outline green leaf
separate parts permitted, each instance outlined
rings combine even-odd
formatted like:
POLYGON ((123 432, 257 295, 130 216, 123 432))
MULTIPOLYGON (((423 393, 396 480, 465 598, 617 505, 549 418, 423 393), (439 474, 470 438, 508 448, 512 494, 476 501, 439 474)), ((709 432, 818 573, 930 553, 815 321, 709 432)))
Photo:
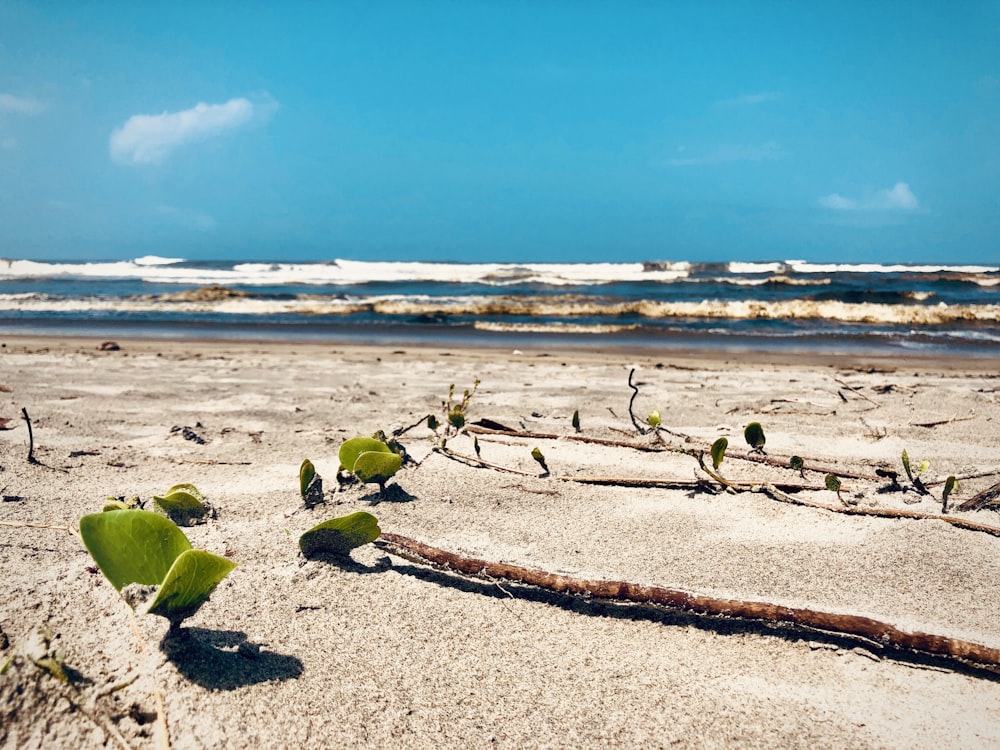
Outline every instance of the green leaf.
POLYGON ((360 454, 366 452, 376 452, 391 453, 391 451, 385 443, 377 439, 365 437, 358 437, 347 440, 343 443, 339 450, 339 459, 342 468, 352 472, 360 454))
POLYGON ((220 581, 224 578, 237 566, 227 559, 202 550, 189 549, 178 556, 169 570, 149 607, 148 612, 165 617, 175 625, 196 612, 209 597, 220 581))
POLYGON ((828 490, 839 493, 842 486, 841 480, 836 476, 832 474, 827 474, 825 477, 825 485, 828 490))
POLYGON ((177 516, 181 517, 192 518, 203 516, 207 511, 202 493, 192 484, 181 484, 173 486, 162 496, 154 496, 154 503, 172 517, 177 516))
POLYGON ((447 416, 449 423, 457 429, 461 429, 465 425, 466 419, 464 414, 460 405, 458 405, 450 409, 447 416))
POLYGON ((913 483, 913 475, 911 470, 910 461, 906 450, 904 449, 902 452, 902 462, 904 470, 909 480, 913 483))
POLYGON ((436 431, 440 425, 437 419, 434 415, 427 415, 427 425, 430 430, 436 431))
POLYGON ((362 483, 375 483, 382 484, 398 472, 402 464, 402 459, 397 453, 376 451, 368 451, 360 454, 356 460, 352 470, 355 475, 362 483))
POLYGON ((761 450, 765 444, 766 440, 762 426, 759 422, 752 422, 745 427, 744 435, 746 442, 755 450, 761 450))
POLYGON ((580 418, 579 411, 575 410, 572 417, 572 426, 576 432, 580 432, 581 428, 580 423, 580 418))
POLYGON ((804 467, 804 462, 803 458, 797 455, 793 455, 790 460, 790 468, 801 472, 804 467))
POLYGON ((108 497, 104 502, 103 510, 104 512, 120 510, 128 510, 131 506, 125 501, 118 500, 112 497, 108 497))
POLYGON ((161 584, 179 554, 191 549, 191 545, 181 530, 170 520, 154 512, 138 510, 121 510, 113 512, 85 515, 80 521, 80 532, 85 546, 111 584, 118 590, 131 583, 150 585, 161 584))
POLYGON ((381 533, 377 520, 372 514, 360 511, 342 517, 331 519, 315 526, 300 537, 299 544, 301 551, 307 558, 320 553, 339 555, 346 555, 353 549, 374 541, 381 533))
POLYGON ((547 466, 545 458, 541 450, 537 447, 532 449, 531 454, 532 458, 538 463, 545 472, 548 472, 549 470, 547 466))
POLYGON ((316 474, 315 468, 312 462, 307 458, 302 461, 299 472, 300 490, 301 497, 305 499, 310 485, 316 474))
POLYGON ((725 437, 719 437, 713 444, 711 448, 711 454, 714 469, 718 469, 723 461, 728 444, 728 439, 725 437))
POLYGON ((946 506, 949 495, 957 488, 957 481, 955 475, 950 475, 946 480, 943 490, 942 501, 945 508, 946 506))
POLYGON ((661 417, 660 413, 656 410, 650 412, 647 418, 648 424, 655 429, 660 426, 661 422, 661 417))

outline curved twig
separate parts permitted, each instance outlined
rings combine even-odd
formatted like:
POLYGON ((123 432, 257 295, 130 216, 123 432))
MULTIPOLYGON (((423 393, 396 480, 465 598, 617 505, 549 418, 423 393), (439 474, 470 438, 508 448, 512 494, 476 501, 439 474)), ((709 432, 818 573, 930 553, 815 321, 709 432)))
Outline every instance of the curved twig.
POLYGON ((633 391, 632 395, 629 401, 628 408, 629 415, 636 430, 643 435, 648 434, 651 430, 645 428, 640 424, 636 418, 633 410, 634 402, 639 394, 639 389, 632 381, 635 372, 635 368, 631 368, 628 378, 628 385, 633 391))
POLYGON ((708 617, 724 617, 760 622, 772 626, 795 626, 838 634, 859 639, 872 646, 954 659, 1000 672, 1000 649, 945 636, 916 631, 906 631, 888 623, 864 616, 824 612, 764 602, 710 597, 673 589, 627 582, 577 578, 505 563, 498 563, 467 557, 436 548, 398 534, 382 533, 379 542, 382 549, 416 563, 437 565, 465 576, 505 580, 569 596, 666 608, 708 617))

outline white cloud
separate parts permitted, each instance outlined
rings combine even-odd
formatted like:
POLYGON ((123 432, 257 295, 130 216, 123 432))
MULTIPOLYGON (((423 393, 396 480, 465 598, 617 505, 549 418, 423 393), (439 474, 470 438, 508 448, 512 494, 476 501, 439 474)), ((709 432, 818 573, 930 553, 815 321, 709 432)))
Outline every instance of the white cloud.
MULTIPOLYGON (((773 160, 782 158, 787 155, 776 142, 768 142, 760 145, 721 145, 702 155, 670 158, 664 161, 664 165, 673 167, 706 165, 733 162, 773 160)), ((681 147, 679 151, 685 151, 686 147, 681 147)))
POLYGON ((819 203, 825 207, 837 210, 854 210, 858 208, 858 202, 835 193, 819 198, 819 203))
POLYGON ((778 100, 782 95, 778 92, 760 92, 762 93, 748 94, 721 100, 716 102, 716 106, 751 106, 778 100))
POLYGON ((0 93, 0 113, 4 112, 23 115, 36 115, 44 111, 45 107, 40 101, 30 97, 21 97, 5 93, 0 93))
POLYGON ((861 199, 847 198, 835 192, 819 198, 819 204, 826 208, 841 211, 896 211, 911 212, 919 209, 919 201, 906 182, 896 182, 893 187, 879 190, 861 199))
POLYGON ((186 143, 214 137, 247 124, 255 118, 267 118, 277 107, 277 103, 267 95, 256 104, 245 98, 233 98, 223 104, 207 104, 202 102, 189 109, 173 113, 167 112, 157 115, 133 115, 123 125, 112 132, 109 145, 111 158, 117 162, 125 164, 154 164, 162 162, 174 149, 186 143))

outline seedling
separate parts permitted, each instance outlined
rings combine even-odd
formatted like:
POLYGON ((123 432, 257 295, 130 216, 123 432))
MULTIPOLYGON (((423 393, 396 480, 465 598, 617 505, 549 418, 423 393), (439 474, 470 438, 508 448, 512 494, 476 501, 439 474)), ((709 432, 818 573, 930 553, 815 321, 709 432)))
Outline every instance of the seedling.
POLYGON ((728 439, 725 437, 719 437, 713 444, 711 448, 711 455, 714 470, 718 470, 724 458, 728 445, 728 439))
POLYGON ((827 489, 837 494, 839 500, 843 503, 843 498, 841 494, 842 486, 841 480, 833 474, 827 474, 825 477, 825 485, 827 489))
POLYGON ((214 516, 214 510, 206 503, 203 494, 192 484, 186 483, 173 486, 162 496, 154 496, 154 504, 165 512, 169 518, 179 525, 187 526, 193 523, 203 521, 206 516, 214 516))
POLYGON ((453 383, 449 389, 449 394, 447 404, 443 404, 447 419, 450 425, 457 431, 462 429, 466 422, 466 414, 470 400, 474 395, 480 383, 480 379, 475 379, 472 390, 466 389, 463 393, 463 397, 457 403, 453 403, 455 385, 453 383))
POLYGON ((921 461, 915 466, 912 465, 906 450, 903 450, 901 458, 903 467, 907 477, 913 485, 917 492, 922 495, 929 495, 930 493, 925 486, 920 478, 920 474, 928 470, 930 463, 927 459, 921 461))
POLYGON ((653 430, 657 430, 661 425, 662 421, 661 416, 658 410, 653 410, 648 414, 647 418, 647 422, 653 430))
POLYGON ((948 497, 957 487, 957 481, 955 475, 951 475, 946 479, 942 494, 942 514, 948 514, 948 497))
POLYGON ((237 566, 227 559, 202 550, 195 550, 181 530, 170 520, 150 511, 138 510, 116 510, 83 516, 80 523, 80 532, 85 546, 104 575, 115 588, 135 608, 142 602, 146 612, 168 618, 172 630, 177 629, 182 621, 196 612, 209 597, 220 581, 237 566), (152 597, 148 604, 144 605, 144 596, 152 597))
POLYGON ((544 456, 541 450, 537 447, 532 449, 531 454, 532 458, 539 464, 543 471, 543 476, 550 473, 544 456))
POLYGON ((104 504, 103 511, 142 509, 144 505, 143 501, 137 496, 131 498, 127 500, 123 497, 109 497, 105 499, 104 504))
POLYGON ((312 462, 308 458, 303 460, 299 472, 300 494, 307 509, 311 509, 324 501, 324 496, 322 478, 316 471, 312 462))
POLYGON ((801 477, 805 478, 804 471, 804 462, 803 458, 797 455, 793 455, 790 460, 790 468, 794 470, 798 471, 801 477))
POLYGON ((379 485, 380 492, 384 492, 386 482, 399 471, 402 465, 402 457, 391 449, 385 442, 374 438, 358 437, 344 441, 339 451, 341 470, 347 470, 363 483, 375 483, 379 485))
POLYGON ((571 423, 573 428, 577 433, 581 432, 581 428, 579 411, 575 410, 573 414, 571 423))
POLYGON ((751 447, 753 452, 764 453, 763 448, 765 444, 766 440, 762 426, 759 422, 751 422, 745 427, 744 434, 745 441, 751 447))
POLYGON ((712 460, 712 469, 709 469, 704 460, 704 451, 686 451, 697 460, 700 468, 714 480, 727 489, 733 489, 733 483, 728 480, 719 473, 718 470, 724 460, 726 451, 728 446, 728 439, 725 437, 720 437, 711 445, 710 453, 712 460))
POLYGON ((324 553, 342 557, 348 555, 351 550, 372 542, 380 536, 381 532, 376 519, 372 514, 362 511, 332 519, 319 524, 303 534, 299 541, 300 550, 306 558, 324 553))

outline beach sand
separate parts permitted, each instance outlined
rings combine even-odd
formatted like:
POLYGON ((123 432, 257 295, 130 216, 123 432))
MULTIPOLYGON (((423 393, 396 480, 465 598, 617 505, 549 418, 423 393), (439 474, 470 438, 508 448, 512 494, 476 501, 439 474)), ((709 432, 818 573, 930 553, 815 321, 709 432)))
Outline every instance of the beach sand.
MULTIPOLYGON (((372 544, 355 550, 350 563, 302 559, 297 539, 318 522, 358 510, 373 512, 383 529, 462 555, 584 578, 630 581, 716 596, 873 617, 907 630, 920 630, 1000 648, 999 537, 939 521, 869 517, 783 503, 761 492, 718 493, 692 487, 589 485, 557 477, 616 477, 690 481, 704 475, 691 455, 561 439, 477 435, 482 459, 524 475, 463 464, 439 453, 423 424, 400 438, 418 465, 403 468, 382 497, 375 486, 337 488, 338 448, 346 438, 407 426, 440 409, 452 383, 459 393, 482 381, 468 408, 469 421, 489 419, 523 432, 570 435, 576 409, 583 437, 652 446, 654 435, 639 435, 630 418, 629 372, 635 367, 637 417, 660 410, 668 444, 697 450, 726 435, 732 453, 747 452, 742 429, 753 420, 763 424, 769 457, 798 455, 846 474, 901 469, 900 452, 930 461, 927 483, 958 475, 957 503, 1000 480, 1000 377, 991 361, 827 359, 786 355, 673 352, 663 354, 360 347, 331 345, 117 340, 120 350, 100 350, 101 340, 5 337, 0 352, 0 446, 0 521, 73 529, 0 526, 0 663, 24 651, 41 627, 62 650, 72 683, 66 687, 24 656, 15 656, 0 680, 0 744, 6 747, 263 748, 294 747, 995 747, 1000 745, 1000 677, 959 663, 918 657, 827 634, 563 597, 501 581, 463 578, 389 554, 372 544), (100 510, 107 496, 150 498, 181 482, 194 482, 218 511, 217 519, 184 530, 195 545, 239 564, 186 626, 185 637, 168 637, 166 619, 133 613, 99 571, 75 532, 82 515, 100 510), (328 502, 306 511, 299 496, 298 465, 308 456, 324 479, 328 502), (30 414, 36 465, 27 461, 29 439, 21 408, 30 414), (540 447, 552 475, 543 478, 530 453, 540 447)), ((844 478, 844 499, 861 507, 940 513, 941 484, 923 499, 914 492, 877 492, 886 483, 844 478)), ((729 458, 720 467, 728 478, 752 484, 783 481, 822 487, 824 476, 729 458)), ((795 497, 840 506, 834 492, 813 488, 795 497)), ((473 457, 473 436, 459 434, 447 447, 473 457)), ((952 515, 1000 527, 993 510, 952 515)))

